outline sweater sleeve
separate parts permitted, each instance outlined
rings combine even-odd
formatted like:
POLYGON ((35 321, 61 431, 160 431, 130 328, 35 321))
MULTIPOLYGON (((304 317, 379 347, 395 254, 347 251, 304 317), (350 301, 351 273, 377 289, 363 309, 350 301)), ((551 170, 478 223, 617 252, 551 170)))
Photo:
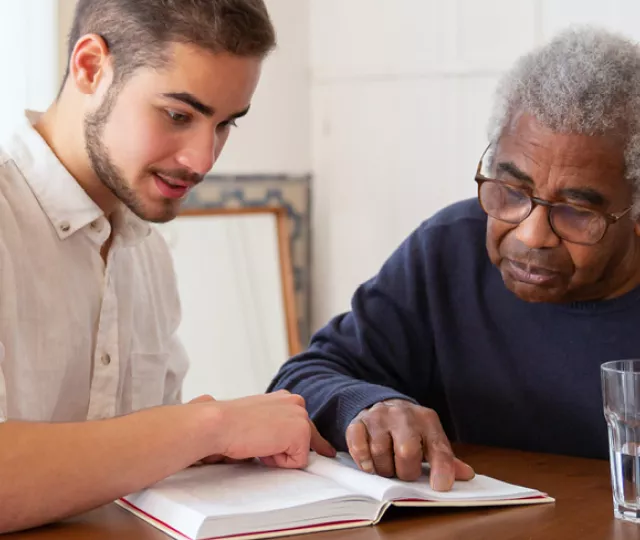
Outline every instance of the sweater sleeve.
POLYGON ((270 385, 269 390, 286 389, 304 397, 311 417, 322 434, 339 449, 345 449, 345 431, 352 419, 363 409, 383 400, 398 398, 418 401, 431 381, 434 364, 434 349, 426 291, 426 254, 427 228, 426 223, 403 242, 385 263, 377 276, 360 286, 352 298, 351 311, 336 317, 326 326, 314 335, 308 350, 285 363, 270 385))

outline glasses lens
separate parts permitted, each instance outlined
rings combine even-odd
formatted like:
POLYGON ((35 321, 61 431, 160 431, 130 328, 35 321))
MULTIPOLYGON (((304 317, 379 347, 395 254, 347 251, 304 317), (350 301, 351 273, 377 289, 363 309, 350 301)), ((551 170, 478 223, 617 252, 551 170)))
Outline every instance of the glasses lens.
POLYGON ((529 214, 531 209, 531 200, 524 192, 500 182, 486 181, 481 184, 479 191, 480 204, 488 215, 496 219, 511 223, 519 223, 525 219, 529 214))
POLYGON ((559 204, 552 208, 550 216, 552 225, 558 235, 568 241, 587 245, 596 243, 600 241, 604 235, 607 227, 606 219, 603 215, 586 209, 582 209, 569 205, 559 204))

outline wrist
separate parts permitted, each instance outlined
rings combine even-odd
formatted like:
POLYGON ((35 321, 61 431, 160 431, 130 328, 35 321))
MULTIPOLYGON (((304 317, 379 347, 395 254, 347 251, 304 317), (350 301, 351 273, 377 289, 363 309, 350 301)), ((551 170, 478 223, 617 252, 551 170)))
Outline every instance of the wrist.
POLYGON ((222 410, 219 403, 215 402, 210 402, 206 403, 188 404, 184 407, 192 408, 191 413, 192 427, 190 431, 191 436, 196 436, 198 451, 200 455, 197 459, 201 459, 214 454, 224 454, 226 449, 222 410))

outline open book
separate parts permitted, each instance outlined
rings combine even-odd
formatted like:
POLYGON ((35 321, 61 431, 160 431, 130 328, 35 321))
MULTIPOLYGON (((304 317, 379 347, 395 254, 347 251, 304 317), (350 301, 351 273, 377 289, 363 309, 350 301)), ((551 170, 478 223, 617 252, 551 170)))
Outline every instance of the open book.
POLYGON ((289 470, 269 468, 256 462, 229 465, 221 464, 188 468, 142 491, 119 500, 118 504, 175 538, 193 540, 227 538, 256 539, 370 525, 379 522, 388 506, 463 507, 532 504, 554 501, 550 497, 538 491, 517 486, 479 475, 469 482, 456 482, 451 492, 436 492, 429 487, 427 465, 423 477, 414 482, 407 482, 370 475, 360 471, 347 454, 340 454, 334 460, 311 453, 309 466, 304 470, 289 470))

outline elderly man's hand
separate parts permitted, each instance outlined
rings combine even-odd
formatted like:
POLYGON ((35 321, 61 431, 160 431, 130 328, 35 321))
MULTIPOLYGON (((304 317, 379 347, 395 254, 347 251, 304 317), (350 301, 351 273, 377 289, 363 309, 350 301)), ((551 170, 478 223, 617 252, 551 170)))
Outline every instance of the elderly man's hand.
POLYGON ((346 438, 349 451, 355 461, 363 471, 387 477, 397 476, 400 480, 415 481, 421 474, 423 458, 427 460, 431 465, 430 482, 432 488, 439 491, 446 491, 452 488, 454 480, 469 480, 475 476, 472 468, 455 457, 436 412, 404 400, 395 399, 378 403, 358 414, 346 430, 346 438))

